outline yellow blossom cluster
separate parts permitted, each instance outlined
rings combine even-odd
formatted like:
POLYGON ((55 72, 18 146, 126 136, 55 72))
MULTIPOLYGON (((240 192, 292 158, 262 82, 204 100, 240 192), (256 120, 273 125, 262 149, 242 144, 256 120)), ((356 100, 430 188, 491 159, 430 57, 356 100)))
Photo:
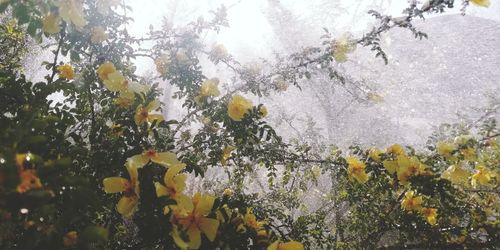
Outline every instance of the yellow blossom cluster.
MULTIPOLYGON (((115 104, 123 108, 127 108, 134 102, 136 93, 139 94, 143 93, 147 91, 147 87, 141 84, 127 80, 121 72, 117 70, 114 64, 110 62, 105 63, 100 65, 97 70, 98 77, 102 80, 104 85, 107 90, 114 92, 118 92, 119 96, 114 100, 115 104)), ((159 106, 154 109, 156 109, 160 106, 159 106)))
POLYGON ((401 202, 401 208, 409 212, 419 212, 430 225, 435 225, 437 222, 437 211, 439 211, 435 208, 422 207, 423 199, 423 198, 424 197, 415 195, 414 191, 407 191, 404 196, 404 198, 401 202))

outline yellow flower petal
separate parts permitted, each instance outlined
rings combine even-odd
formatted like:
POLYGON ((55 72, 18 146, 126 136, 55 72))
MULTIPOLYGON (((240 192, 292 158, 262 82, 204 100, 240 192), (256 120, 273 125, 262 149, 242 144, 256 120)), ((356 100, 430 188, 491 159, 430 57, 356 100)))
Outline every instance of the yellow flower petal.
POLYGON ((128 164, 133 167, 137 168, 141 168, 149 162, 149 158, 145 156, 142 154, 137 154, 139 155, 135 155, 127 159, 128 164))
POLYGON ((148 111, 152 111, 158 109, 161 105, 160 101, 156 100, 152 101, 147 105, 146 110, 148 111))
POLYGON ((209 195, 205 195, 201 197, 201 198, 198 205, 197 206, 197 210, 200 214, 205 215, 209 214, 213 206, 215 199, 215 197, 209 195))
POLYGON ((215 238, 217 233, 217 230, 219 226, 219 221, 215 219, 209 218, 201 218, 200 226, 200 230, 205 234, 210 241, 214 241, 215 238))
POLYGON ((171 152, 161 152, 163 153, 158 153, 153 157, 150 160, 158 164, 168 166, 180 165, 181 166, 176 166, 176 169, 179 169, 179 172, 184 166, 185 168, 185 164, 184 164, 178 160, 176 154, 171 152))
POLYGON ((281 243, 278 247, 278 249, 281 250, 304 250, 304 247, 302 243, 295 241, 289 241, 291 242, 281 243))
POLYGON ((46 33, 53 34, 58 33, 60 30, 60 24, 59 26, 60 19, 57 15, 53 14, 49 14, 43 18, 43 24, 42 31, 46 33))
POLYGON ((139 199, 137 196, 133 196, 127 197, 128 196, 123 196, 119 201, 117 205, 116 206, 117 211, 123 216, 127 218, 129 218, 135 213, 139 199))
POLYGON ((115 71, 108 74, 107 75, 107 80, 106 78, 103 82, 105 87, 109 90, 113 92, 123 91, 126 89, 126 85, 124 84, 125 80, 125 78, 119 71, 115 71))
POLYGON ((201 245, 201 233, 199 229, 195 227, 192 227, 188 229, 187 233, 189 237, 189 247, 192 249, 198 249, 201 245))
POLYGON ((99 78, 103 81, 107 79, 108 79, 108 75, 116 71, 116 69, 113 63, 109 62, 103 63, 105 64, 100 65, 97 71, 99 78))
POLYGON ((126 179, 121 177, 108 177, 103 180, 104 190, 107 193, 113 193, 122 192, 130 185, 129 180, 126 179))
POLYGON ((488 0, 470 0, 470 2, 478 6, 485 7, 489 7, 490 5, 490 1, 488 0))
POLYGON ((154 183, 157 197, 166 196, 168 195, 168 191, 166 187, 158 182, 156 182, 154 183))
POLYGON ((228 104, 228 111, 227 111, 230 118, 235 121, 241 121, 245 115, 247 113, 250 111, 253 105, 251 101, 239 95, 234 95, 228 104))
POLYGON ((277 250, 278 248, 278 246, 280 242, 279 240, 276 241, 272 243, 272 244, 268 246, 267 250, 277 250))

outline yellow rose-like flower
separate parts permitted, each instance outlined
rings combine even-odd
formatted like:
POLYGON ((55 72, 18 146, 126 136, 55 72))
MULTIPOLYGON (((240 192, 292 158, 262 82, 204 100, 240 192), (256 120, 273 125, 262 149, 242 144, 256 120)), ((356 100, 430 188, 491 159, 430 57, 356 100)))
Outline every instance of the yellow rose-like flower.
POLYGON ((468 147, 466 148, 460 149, 460 152, 463 156, 465 160, 470 161, 475 161, 477 158, 476 154, 476 150, 474 148, 468 147))
POLYGON ((122 197, 119 201, 116 206, 117 211, 123 216, 127 218, 132 217, 136 210, 139 202, 139 193, 140 189, 139 187, 138 172, 137 168, 133 166, 127 162, 126 166, 130 179, 126 179, 122 177, 108 177, 103 180, 104 191, 107 193, 123 193, 122 197))
POLYGON ((266 221, 258 221, 256 217, 253 213, 251 208, 247 208, 246 214, 245 214, 243 218, 244 224, 246 227, 250 228, 256 232, 260 231, 260 230, 264 229, 264 225, 268 224, 267 223, 266 221))
POLYGON ((69 80, 73 79, 74 77, 74 71, 72 66, 67 64, 65 64, 57 67, 58 73, 59 73, 59 77, 62 78, 69 80))
POLYGON ((353 52, 356 48, 356 42, 353 38, 352 34, 348 33, 344 33, 339 39, 335 41, 332 47, 333 51, 333 55, 335 60, 340 63, 347 61, 347 54, 353 52))
POLYGON ((141 105, 139 105, 134 116, 134 118, 136 125, 140 126, 141 125, 145 122, 151 122, 155 121, 155 120, 159 122, 163 120, 163 116, 161 114, 155 113, 150 113, 153 111, 157 110, 160 106, 160 101, 156 100, 151 102, 145 107, 141 105))
POLYGON ((210 96, 215 97, 220 95, 220 92, 218 88, 219 80, 218 78, 210 78, 212 79, 205 80, 202 84, 199 92, 200 96, 206 97, 210 96))
POLYGON ((473 3, 475 5, 483 7, 489 7, 490 5, 490 0, 470 0, 469 2, 473 3))
POLYGON ((127 108, 131 106, 135 99, 135 96, 133 92, 127 91, 122 91, 121 93, 120 91, 120 96, 114 99, 114 104, 122 108, 127 108))
POLYGON ((365 173, 366 164, 354 157, 347 157, 346 160, 348 164, 348 176, 351 181, 354 179, 359 182, 361 183, 365 183, 368 179, 369 178, 366 172, 365 173))
POLYGON ((302 243, 295 241, 291 241, 284 243, 280 242, 282 241, 277 240, 269 246, 268 246, 267 250, 304 250, 304 247, 302 243))
POLYGON ((398 180, 399 180, 401 184, 406 185, 408 182, 409 177, 415 175, 427 174, 431 174, 430 172, 426 171, 425 167, 418 159, 414 157, 410 158, 404 155, 401 155, 397 157, 398 170, 397 168, 398 180))
POLYGON ((163 53, 163 54, 154 60, 155 65, 158 72, 161 76, 165 76, 169 71, 169 67, 171 63, 170 55, 167 53, 163 53))
POLYGON ((456 149, 455 145, 450 143, 439 142, 436 146, 436 149, 438 153, 446 159, 455 161, 457 158, 453 156, 454 153, 456 149))
POLYGON ((76 245, 78 241, 78 233, 75 231, 71 231, 67 233, 66 233, 63 238, 63 243, 65 247, 72 247, 76 245))
POLYGON ((145 165, 150 161, 162 165, 166 167, 171 167, 179 165, 185 165, 178 160, 176 154, 172 152, 157 152, 152 149, 145 151, 141 154, 135 155, 127 159, 127 162, 132 166, 137 168, 141 168, 145 165))
POLYGON ((266 107, 264 105, 260 106, 260 107, 258 111, 259 113, 259 117, 263 118, 267 116, 268 115, 268 111, 266 107))
POLYGON ((384 160, 383 163, 384 168, 391 174, 393 174, 397 172, 399 168, 399 166, 397 162, 397 160, 391 161, 393 160, 384 160))
POLYGON ((19 183, 16 189, 17 193, 23 193, 28 191, 32 189, 38 189, 43 187, 39 178, 36 174, 35 170, 31 169, 28 169, 24 170, 24 169, 19 172, 20 184, 19 183))
POLYGON ((98 75, 101 80, 103 81, 108 79, 108 75, 115 72, 116 70, 116 69, 113 63, 109 62, 106 62, 98 67, 97 72, 98 75))
POLYGON ((239 95, 236 95, 232 97, 233 98, 229 101, 228 108, 228 114, 231 119, 235 121, 241 121, 245 114, 249 112, 253 106, 252 102, 249 100, 239 95))
POLYGON ((44 17, 42 22, 43 24, 42 31, 46 33, 53 34, 58 33, 60 30, 60 26, 59 24, 60 20, 59 16, 58 16, 54 14, 50 14, 44 17))
POLYGON ((422 208, 420 212, 421 212, 422 215, 430 225, 435 225, 437 221, 437 209, 435 208, 422 208))
POLYGON ((234 193, 235 192, 231 189, 229 188, 225 188, 227 189, 224 189, 223 194, 224 196, 228 196, 229 197, 233 195, 234 193))
POLYGON ((230 145, 226 146, 223 150, 223 153, 221 163, 223 165, 225 165, 227 161, 231 156, 232 151, 233 151, 237 148, 233 147, 235 146, 230 145))
POLYGON ((442 177, 450 181, 454 184, 466 184, 471 173, 465 169, 461 167, 456 165, 452 165, 442 173, 442 177))
POLYGON ((421 196, 415 196, 414 192, 412 191, 407 191, 405 194, 405 198, 402 200, 401 205, 402 208, 408 211, 417 211, 421 209, 422 208, 421 206, 423 202, 423 200, 421 196))
POLYGON ((477 187, 479 183, 479 185, 484 185, 488 184, 494 175, 489 169, 484 166, 481 165, 476 167, 476 171, 474 175, 472 175, 471 182, 471 183, 473 187, 477 187))
POLYGON ((86 21, 84 17, 83 8, 83 2, 80 0, 61 0, 56 3, 56 4, 59 8, 59 14, 63 20, 67 22, 68 23, 72 23, 76 26, 80 28, 81 28, 86 25, 86 21))
POLYGON ((285 80, 284 81, 282 77, 278 77, 277 79, 273 81, 274 87, 275 85, 276 90, 283 92, 287 90, 288 88, 288 84, 285 80))
POLYGON ((95 44, 98 43, 100 43, 108 39, 108 35, 105 32, 104 28, 100 26, 98 26, 91 29, 91 42, 95 44))
POLYGON ((381 161, 381 157, 382 151, 376 148, 373 148, 369 150, 369 157, 376 162, 380 162, 381 161))
POLYGON ((392 154, 397 156, 401 155, 405 155, 406 154, 404 148, 399 144, 394 144, 390 146, 386 149, 386 151, 388 154, 392 154))
POLYGON ((214 241, 216 236, 219 225, 219 221, 216 219, 206 217, 211 212, 215 199, 215 197, 207 195, 203 195, 196 193, 191 200, 186 201, 188 202, 172 206, 172 220, 176 225, 172 236, 176 244, 181 248, 198 249, 201 245, 201 233, 205 234, 209 241, 214 241), (186 231, 190 241, 186 243, 180 236, 178 232, 177 225, 181 230, 186 231))
POLYGON ((114 71, 114 72, 108 74, 106 79, 103 82, 105 87, 109 90, 113 92, 117 92, 125 90, 127 88, 128 82, 122 74, 118 71, 114 71))
POLYGON ((186 187, 186 183, 185 183, 187 176, 183 174, 178 173, 185 168, 186 164, 175 164, 170 167, 165 174, 163 181, 164 181, 164 185, 158 182, 155 182, 155 187, 157 196, 159 197, 163 196, 167 196, 175 200, 179 203, 189 202, 187 201, 190 198, 182 193, 186 187))
POLYGON ((224 59, 228 58, 228 53, 226 48, 222 44, 218 44, 213 47, 210 53, 209 57, 213 62, 217 64, 220 60, 224 60, 224 59))

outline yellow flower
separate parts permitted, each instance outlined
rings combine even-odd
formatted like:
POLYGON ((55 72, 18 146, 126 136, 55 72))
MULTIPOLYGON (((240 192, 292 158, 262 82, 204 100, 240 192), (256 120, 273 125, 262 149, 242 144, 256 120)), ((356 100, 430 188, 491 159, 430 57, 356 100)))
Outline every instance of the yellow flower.
POLYGON ((470 0, 470 2, 478 6, 485 7, 489 7, 490 3, 490 1, 488 0, 470 0))
POLYGON ((264 225, 268 223, 265 221, 258 221, 256 217, 253 213, 251 208, 247 208, 246 214, 243 216, 245 226, 246 226, 253 229, 256 233, 257 232, 263 229, 264 229, 264 225))
POLYGON ((251 109, 253 105, 251 101, 239 95, 234 95, 228 104, 228 114, 231 119, 235 121, 241 121, 245 114, 247 114, 251 109))
POLYGON ((67 22, 68 23, 72 23, 76 26, 80 28, 81 28, 86 25, 86 21, 84 17, 83 8, 83 2, 80 0, 61 0, 56 3, 56 4, 59 8, 59 14, 63 20, 67 22))
POLYGON ((288 83, 280 77, 278 77, 273 83, 276 89, 277 90, 283 92, 287 90, 288 88, 288 83))
POLYGON ((229 188, 225 188, 227 189, 224 189, 223 194, 224 196, 228 196, 229 197, 233 195, 234 193, 235 192, 231 189, 229 188))
POLYGON ((422 208, 421 211, 420 211, 423 216, 430 225, 435 225, 437 221, 437 209, 435 208, 422 208))
POLYGON ((475 161, 477 158, 476 154, 476 150, 473 148, 468 147, 466 148, 460 149, 460 152, 463 156, 465 160, 470 161, 475 161))
POLYGON ((97 44, 95 43, 100 43, 108 39, 108 35, 105 32, 104 28, 100 26, 96 26, 98 27, 93 27, 91 30, 91 42, 97 44))
POLYGON ((58 33, 60 30, 59 21, 60 23, 60 17, 55 14, 49 14, 43 18, 43 24, 42 31, 46 33, 53 34, 58 33))
POLYGON ((394 144, 392 145, 386 149, 386 151, 388 154, 392 154, 396 156, 403 155, 405 155, 406 154, 404 148, 399 144, 394 144))
POLYGON ((353 177, 357 181, 361 183, 365 183, 368 179, 369 178, 365 170, 366 164, 354 157, 347 157, 346 160, 348 164, 348 174, 349 180, 353 181, 353 177))
POLYGON ((57 67, 58 73, 59 73, 59 77, 62 78, 69 80, 73 79, 74 77, 74 71, 71 65, 65 64, 57 67))
POLYGON ((442 177, 450 181, 455 184, 466 184, 471 173, 468 171, 459 166, 455 165, 452 165, 442 173, 442 177))
POLYGON ((382 151, 378 149, 374 148, 373 148, 369 150, 369 154, 370 158, 376 162, 380 162, 381 161, 381 157, 382 151))
POLYGON ((159 57, 154 60, 154 62, 156 66, 157 71, 159 72, 161 76, 165 76, 169 71, 169 67, 171 62, 170 55, 165 53, 159 57))
POLYGON ((63 238, 63 243, 65 247, 71 247, 76 245, 78 241, 78 233, 75 231, 71 231, 67 233, 66 233, 63 238))
POLYGON ((397 160, 391 161, 393 160, 384 160, 383 163, 384 168, 391 174, 393 174, 397 172, 399 168, 399 166, 397 162, 397 160))
POLYGON ((439 142, 436 146, 437 152, 446 159, 455 161, 457 158, 453 156, 454 151, 456 150, 455 145, 454 145, 450 143, 439 142))
POLYGON ((280 240, 277 240, 269 246, 268 246, 267 250, 304 250, 304 247, 302 243, 295 241, 290 241, 285 243, 281 243, 280 240))
POLYGON ((218 44, 213 47, 210 53, 210 54, 209 58, 216 63, 217 63, 221 60, 223 60, 227 58, 228 57, 228 53, 226 49, 223 44, 218 44))
POLYGON ((99 78, 103 81, 108 79, 108 75, 116 71, 116 69, 113 63, 109 62, 103 63, 105 64, 100 65, 97 71, 99 78))
POLYGON ((157 152, 152 149, 145 151, 141 154, 135 155, 127 159, 127 161, 131 165, 137 168, 141 168, 145 165, 150 161, 162 165, 166 167, 171 167, 179 165, 185 165, 178 160, 176 154, 172 152, 157 152))
POLYGON ((217 78, 210 78, 212 79, 205 80, 202 84, 199 91, 200 96, 206 97, 210 96, 215 97, 220 95, 219 88, 218 90, 219 79, 217 78))
POLYGON ((131 106, 135 99, 135 96, 133 92, 127 91, 122 91, 121 93, 120 91, 120 96, 114 99, 114 104, 122 108, 127 108, 131 106))
POLYGON ((342 63, 346 61, 347 61, 347 54, 352 52, 355 50, 356 46, 356 42, 353 38, 352 34, 348 33, 344 33, 338 40, 334 41, 332 48, 334 58, 337 62, 342 63))
POLYGON ((183 174, 178 173, 185 168, 186 164, 176 164, 170 166, 166 172, 163 180, 165 185, 155 181, 155 187, 157 196, 159 197, 163 196, 167 196, 175 200, 179 203, 187 202, 186 199, 189 200, 189 197, 188 197, 182 193, 186 187, 186 183, 185 183, 187 176, 183 174))
POLYGON ((214 197, 207 195, 203 195, 196 193, 191 200, 189 200, 185 203, 172 206, 172 221, 178 225, 182 231, 186 231, 189 239, 187 243, 179 236, 176 226, 172 235, 176 244, 182 248, 198 249, 201 245, 201 233, 204 233, 210 241, 214 241, 219 225, 219 221, 216 219, 206 217, 211 212, 215 199, 214 197))
POLYGON ((138 171, 136 167, 131 164, 127 162, 126 166, 129 176, 130 180, 120 177, 108 177, 103 180, 104 190, 107 193, 123 193, 122 197, 119 201, 116 206, 117 211, 123 216, 127 218, 132 217, 136 210, 139 202, 139 195, 140 187, 139 189, 138 171))
POLYGON ((41 182, 39 178, 36 174, 36 170, 32 169, 25 169, 25 164, 33 159, 33 155, 29 153, 25 154, 16 154, 15 158, 16 164, 18 171, 20 182, 15 190, 19 193, 23 193, 28 191, 32 189, 38 189, 42 187, 41 182))
POLYGON ((405 198, 402 200, 401 205, 402 208, 408 211, 417 211, 421 209, 421 205, 423 202, 423 200, 421 196, 414 196, 414 192, 412 191, 407 191, 405 194, 405 198))
POLYGON ((371 91, 367 93, 367 99, 375 103, 380 103, 384 101, 384 97, 380 94, 373 91, 371 91))
POLYGON ((408 182, 409 177, 413 175, 430 174, 430 172, 426 171, 425 167, 426 166, 421 163, 420 163, 418 159, 414 157, 410 158, 404 155, 401 155, 397 157, 398 169, 397 171, 398 175, 398 180, 399 180, 401 184, 406 185, 408 182))
POLYGON ((113 92, 117 92, 121 91, 126 90, 128 83, 128 82, 122 74, 118 71, 115 71, 108 74, 107 75, 107 79, 103 80, 103 83, 105 87, 109 90, 113 92))
POLYGON ((136 125, 140 126, 141 125, 145 122, 151 122, 155 121, 155 120, 159 122, 163 120, 163 116, 160 114, 155 113, 151 113, 151 112, 157 110, 160 106, 160 102, 157 100, 155 100, 151 102, 145 107, 141 105, 139 105, 134 116, 134 118, 136 125))
POLYGON ((260 107, 258 111, 259 113, 259 117, 263 118, 267 116, 268 115, 268 111, 266 107, 264 105, 260 106, 260 107))
POLYGON ((479 185, 484 185, 488 184, 488 183, 494 175, 489 169, 484 166, 481 165, 476 167, 476 171, 474 175, 472 175, 471 183, 473 187, 477 187, 479 183, 479 185))
POLYGON ((230 145, 226 146, 223 150, 223 153, 221 163, 223 165, 225 165, 227 161, 231 156, 232 151, 233 151, 237 148, 233 147, 235 146, 230 145))

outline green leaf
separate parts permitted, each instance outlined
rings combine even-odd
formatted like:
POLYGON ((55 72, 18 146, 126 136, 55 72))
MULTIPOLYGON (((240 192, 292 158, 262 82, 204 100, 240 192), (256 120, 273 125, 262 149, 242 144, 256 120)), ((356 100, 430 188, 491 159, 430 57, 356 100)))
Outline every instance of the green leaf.
POLYGON ((5 12, 10 3, 10 1, 8 0, 7 1, 0 3, 0 13, 1 13, 5 12))
POLYGON ((32 37, 36 36, 37 26, 36 22, 30 22, 27 29, 27 33, 32 37))
POLYGON ((20 4, 21 5, 17 5, 14 10, 14 15, 17 19, 18 20, 18 24, 21 25, 29 22, 30 20, 30 16, 29 16, 27 8, 24 5, 20 4))
POLYGON ((81 60, 80 57, 79 53, 76 53, 78 52, 72 50, 70 53, 70 57, 71 61, 78 62, 81 60))
POLYGON ((108 239, 109 233, 107 229, 99 226, 87 226, 82 233, 81 238, 85 243, 103 243, 107 241, 108 239))

